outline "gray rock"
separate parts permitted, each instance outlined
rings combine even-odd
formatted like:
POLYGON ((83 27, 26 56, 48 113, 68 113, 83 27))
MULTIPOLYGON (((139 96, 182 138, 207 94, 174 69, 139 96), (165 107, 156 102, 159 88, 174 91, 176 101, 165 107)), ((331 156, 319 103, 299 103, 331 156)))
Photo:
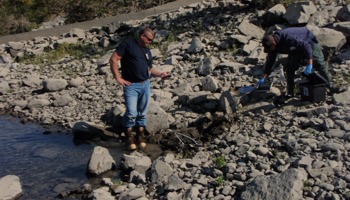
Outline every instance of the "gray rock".
POLYGON ((187 50, 188 53, 198 53, 202 51, 204 47, 203 43, 201 41, 198 37, 194 37, 191 42, 191 44, 189 48, 187 50))
POLYGON ((247 185, 245 189, 241 195, 241 199, 245 200, 272 199, 278 199, 282 197, 289 200, 295 199, 302 199, 303 180, 307 180, 307 173, 303 170, 292 169, 288 169, 288 170, 278 175, 266 176, 261 176, 257 177, 251 182, 247 185))
POLYGON ((344 105, 348 105, 350 101, 349 102, 350 98, 350 91, 348 88, 348 90, 342 93, 336 94, 333 95, 333 100, 335 104, 344 105))
POLYGON ((61 107, 68 106, 73 100, 73 98, 68 94, 62 94, 64 95, 57 96, 55 100, 53 101, 53 105, 57 107, 61 107))
POLYGON ((220 106, 222 110, 230 116, 232 116, 234 112, 235 114, 236 108, 236 102, 234 98, 230 92, 229 91, 225 91, 221 94, 220 99, 220 106))
POLYGON ((115 200, 115 197, 109 192, 109 188, 107 187, 102 187, 94 190, 89 194, 89 198, 93 200, 102 200, 100 199, 107 200, 115 200))
POLYGON ((336 16, 338 20, 343 21, 350 21, 350 5, 346 5, 348 6, 343 6, 338 12, 336 16))
MULTIPOLYGON (((10 69, 7 67, 1 67, 0 65, 0 77, 5 77, 10 73, 10 69)), ((0 56, 0 63, 2 58, 1 57, 2 56, 4 55, 0 55, 0 56)))
POLYGON ((167 114, 160 106, 157 102, 151 100, 150 103, 149 107, 149 111, 147 115, 147 131, 151 133, 153 133, 162 129, 166 129, 169 128, 169 124, 167 114))
POLYGON ((11 48, 15 50, 22 50, 25 46, 23 42, 17 42, 9 41, 8 44, 10 47, 11 48))
POLYGON ((46 106, 49 106, 51 104, 49 100, 45 99, 34 99, 30 101, 27 105, 27 106, 29 109, 38 108, 42 108, 46 106))
POLYGON ((334 175, 334 170, 330 167, 322 167, 324 168, 319 168, 315 169, 309 168, 306 169, 310 176, 313 177, 317 177, 321 175, 322 174, 327 176, 331 176, 334 175))
POLYGON ((200 104, 206 101, 207 99, 208 101, 208 96, 211 95, 211 92, 207 91, 201 91, 199 92, 192 92, 188 94, 188 97, 187 104, 200 104))
POLYGON ((202 80, 203 90, 207 91, 214 92, 217 90, 218 90, 218 82, 214 77, 210 76, 207 76, 203 79, 202 80))
POLYGON ((256 151, 258 151, 256 152, 260 155, 264 155, 268 154, 269 150, 269 149, 263 146, 259 146, 256 151))
POLYGON ((65 44, 63 43, 72 44, 77 44, 78 42, 78 37, 69 37, 67 38, 61 38, 57 40, 57 43, 60 44, 65 44))
POLYGON ((288 5, 286 12, 283 17, 287 20, 289 24, 294 25, 298 24, 307 23, 311 15, 315 13, 317 10, 314 4, 310 1, 311 2, 298 2, 288 5))
POLYGON ((76 78, 71 79, 68 83, 69 86, 73 87, 77 87, 83 84, 84 83, 84 79, 80 77, 76 77, 76 78))
POLYGON ((162 161, 159 159, 158 159, 152 163, 151 174, 152 172, 152 182, 155 183, 161 183, 168 182, 169 178, 173 173, 173 170, 171 166, 163 161, 162 161))
POLYGON ((167 186, 166 186, 168 190, 173 191, 177 191, 183 189, 185 186, 185 182, 177 176, 173 174, 174 175, 170 176, 167 186))
POLYGON ((312 24, 318 27, 322 27, 330 23, 329 21, 330 17, 330 13, 328 11, 322 10, 320 11, 318 11, 311 16, 309 20, 308 24, 312 24))
POLYGON ((341 138, 344 137, 345 133, 345 131, 337 129, 331 129, 327 132, 327 136, 328 135, 331 137, 341 138))
POLYGON ((129 181, 127 182, 131 183, 140 184, 145 184, 147 183, 146 176, 145 174, 142 174, 134 170, 133 172, 132 170, 129 176, 129 181))
POLYGON ((31 74, 30 76, 26 76, 23 80, 23 84, 30 87, 35 88, 36 88, 42 85, 42 82, 39 75, 35 74, 31 74))
POLYGON ((0 81, 0 95, 2 95, 8 93, 10 90, 11 89, 8 82, 6 81, 0 81))
POLYGON ((43 83, 44 90, 51 92, 54 91, 59 91, 65 89, 68 84, 66 80, 62 79, 46 79, 48 80, 44 80, 43 83))
POLYGON ((247 36, 252 37, 258 39, 262 39, 263 35, 264 35, 264 31, 259 27, 251 23, 247 20, 243 20, 238 27, 238 30, 243 34, 247 36))
POLYGON ((123 157, 123 161, 121 164, 124 169, 131 169, 136 171, 141 174, 143 174, 150 168, 152 163, 150 158, 141 154, 142 153, 134 152, 130 155, 124 154, 123 157))
POLYGON ((6 200, 19 199, 23 194, 22 186, 21 186, 19 177, 18 177, 14 175, 6 175, 8 176, 1 177, 0 180, 0 188, 1 192, 0 195, 0 199, 6 200))
POLYGON ((89 173, 99 175, 108 171, 109 170, 110 170, 115 166, 115 162, 113 158, 109 153, 108 149, 98 146, 97 145, 94 149, 89 162, 88 167, 88 171, 89 173))
POLYGON ((175 99, 171 98, 173 97, 173 94, 171 92, 163 91, 165 90, 156 89, 152 89, 151 92, 151 96, 155 102, 157 102, 162 109, 167 110, 168 110, 174 105, 175 99))
POLYGON ((263 17, 264 21, 267 25, 268 26, 274 25, 276 24, 280 24, 283 20, 283 15, 285 14, 286 10, 286 8, 281 4, 276 4, 264 13, 263 17))
POLYGON ((73 37, 79 37, 77 38, 81 39, 85 38, 86 34, 85 36, 85 30, 77 28, 72 28, 69 33, 68 36, 73 37))
POLYGON ((313 163, 314 159, 312 159, 309 155, 305 155, 307 156, 304 156, 298 160, 298 163, 297 163, 299 167, 305 167, 303 168, 307 167, 311 167, 312 163, 313 163))
POLYGON ((348 21, 344 22, 342 22, 334 23, 333 26, 334 29, 341 32, 342 33, 347 37, 349 37, 350 35, 350 22, 348 21))
POLYGON ((187 190, 185 195, 186 199, 197 199, 199 197, 200 193, 199 188, 194 186, 192 187, 191 187, 187 190))
POLYGON ((334 30, 335 29, 325 28, 321 28, 314 26, 308 25, 307 28, 313 32, 319 42, 319 44, 321 47, 332 48, 334 49, 339 48, 340 44, 342 44, 345 39, 345 35, 342 32, 334 30))
POLYGON ((206 75, 210 75, 215 68, 219 63, 220 62, 217 57, 211 56, 209 58, 205 58, 202 62, 200 62, 198 66, 197 71, 198 74, 206 76, 206 75))
POLYGON ((341 151, 345 149, 343 145, 338 143, 330 142, 328 142, 324 144, 321 147, 321 149, 324 151, 336 151, 340 150, 341 151))

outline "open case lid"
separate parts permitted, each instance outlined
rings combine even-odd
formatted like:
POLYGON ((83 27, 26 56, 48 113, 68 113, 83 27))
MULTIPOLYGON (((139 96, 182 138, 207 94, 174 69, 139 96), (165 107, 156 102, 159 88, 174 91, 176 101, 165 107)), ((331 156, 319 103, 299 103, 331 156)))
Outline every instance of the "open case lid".
POLYGON ((307 75, 303 73, 302 74, 306 79, 314 84, 327 84, 328 82, 327 80, 317 73, 312 73, 308 75, 307 75))

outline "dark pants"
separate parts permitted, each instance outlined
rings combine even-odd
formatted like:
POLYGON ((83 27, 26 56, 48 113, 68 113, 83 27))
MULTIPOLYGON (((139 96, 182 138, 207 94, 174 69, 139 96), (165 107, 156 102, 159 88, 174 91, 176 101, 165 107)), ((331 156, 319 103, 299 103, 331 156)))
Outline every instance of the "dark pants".
MULTIPOLYGON (((284 61, 282 64, 286 73, 287 85, 287 93, 293 95, 294 93, 294 83, 295 73, 298 68, 302 66, 307 66, 302 62, 305 60, 302 54, 289 54, 287 59, 285 63, 284 61)), ((324 60, 324 56, 322 51, 317 43, 313 43, 312 45, 313 51, 313 69, 315 70, 324 78, 330 83, 331 79, 327 69, 326 64, 324 60)))

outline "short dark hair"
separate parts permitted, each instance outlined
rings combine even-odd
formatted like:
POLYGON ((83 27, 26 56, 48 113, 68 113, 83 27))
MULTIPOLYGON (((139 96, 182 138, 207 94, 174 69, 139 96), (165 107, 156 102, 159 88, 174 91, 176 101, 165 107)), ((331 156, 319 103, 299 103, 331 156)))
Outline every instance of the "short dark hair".
POLYGON ((274 43, 275 42, 274 39, 273 35, 269 34, 270 35, 265 35, 262 40, 262 44, 264 48, 264 51, 265 53, 269 51, 274 43))

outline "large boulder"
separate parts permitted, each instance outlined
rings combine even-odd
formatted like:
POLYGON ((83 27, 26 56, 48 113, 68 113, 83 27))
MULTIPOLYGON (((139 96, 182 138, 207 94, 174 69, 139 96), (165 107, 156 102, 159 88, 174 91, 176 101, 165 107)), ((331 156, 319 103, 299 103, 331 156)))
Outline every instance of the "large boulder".
POLYGON ((341 42, 346 39, 346 38, 342 32, 337 31, 333 29, 327 28, 319 28, 315 26, 307 26, 308 29, 312 31, 315 35, 321 47, 330 48, 334 48, 332 49, 338 48, 339 45, 343 43, 341 42))
POLYGON ((151 99, 147 116, 147 131, 151 133, 154 132, 156 132, 162 129, 166 129, 169 128, 169 125, 167 113, 162 109, 158 103, 151 99))
POLYGON ((308 2, 298 2, 290 4, 287 8, 286 12, 283 17, 287 20, 288 23, 292 25, 303 24, 308 22, 311 15, 315 13, 317 10, 317 9, 314 4, 310 1, 306 1, 308 2))
POLYGON ((280 174, 276 175, 266 176, 259 176, 257 177, 247 185, 241 196, 241 200, 248 200, 269 199, 279 199, 283 196, 283 199, 293 200, 302 199, 303 197, 303 181, 307 179, 307 173, 303 170, 289 169, 284 172, 280 174))

